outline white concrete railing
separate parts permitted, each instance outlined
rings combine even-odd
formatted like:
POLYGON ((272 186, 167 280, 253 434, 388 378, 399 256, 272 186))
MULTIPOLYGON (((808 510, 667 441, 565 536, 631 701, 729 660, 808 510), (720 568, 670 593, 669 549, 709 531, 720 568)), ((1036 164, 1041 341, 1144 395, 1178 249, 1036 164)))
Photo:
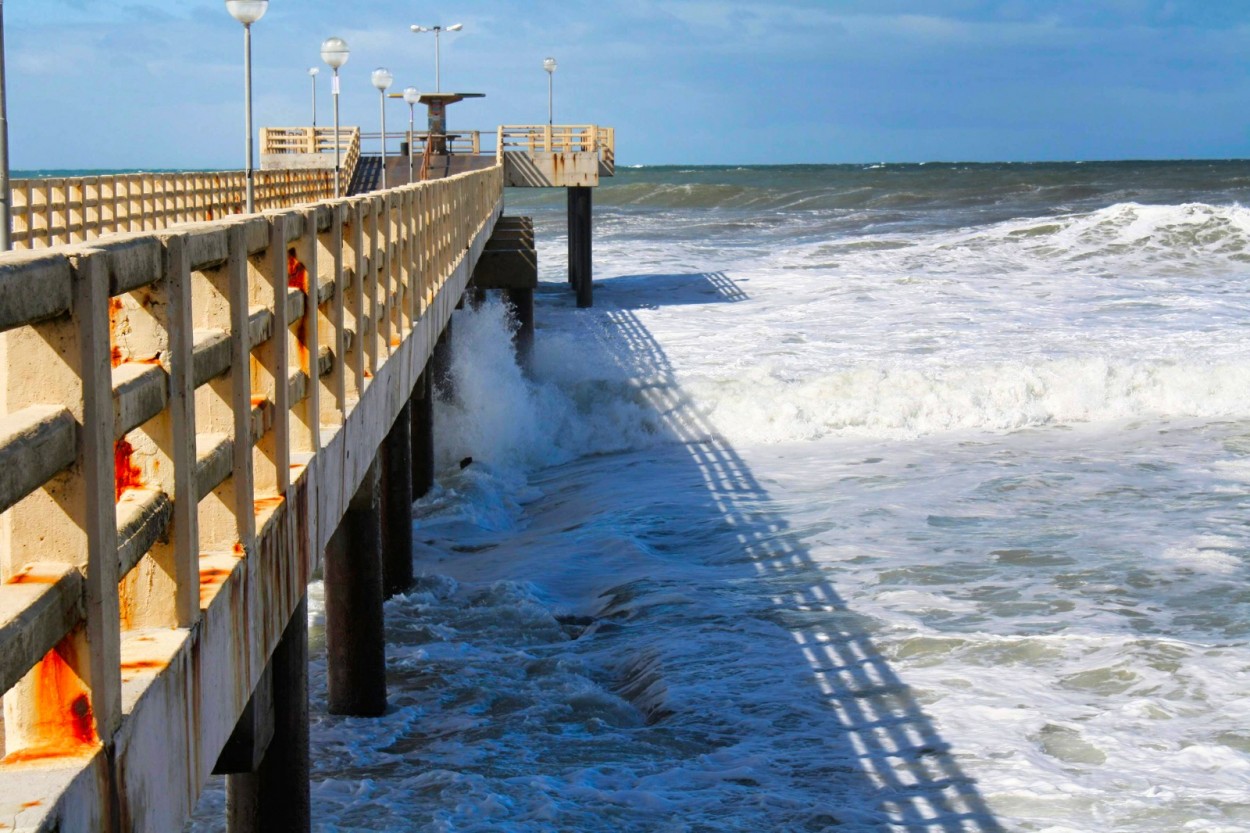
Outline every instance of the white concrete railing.
POLYGON ((261 168, 267 170, 333 170, 335 145, 337 140, 344 189, 350 181, 361 153, 361 132, 359 127, 342 127, 336 132, 333 127, 311 127, 265 127, 260 130, 261 168))
MULTIPOLYGON (((157 231, 180 223, 209 221, 244 212, 247 179, 244 171, 109 175, 68 178, 22 179, 12 182, 13 245, 15 249, 35 249, 82 242, 107 234, 143 231, 157 231)), ((333 170, 307 170, 254 171, 257 211, 263 211, 318 201, 334 196, 333 170)))
POLYGON ((0 829, 100 830, 112 813, 127 830, 178 830, 237 721, 337 524, 433 349, 502 209, 503 170, 496 168, 290 210, 100 239, 89 245, 0 255, 0 651, 4 754, 0 764, 0 829))
POLYGON ((503 125, 498 128, 496 153, 501 156, 509 150, 530 153, 594 153, 600 155, 600 162, 614 170, 615 148, 615 128, 592 125, 503 125))

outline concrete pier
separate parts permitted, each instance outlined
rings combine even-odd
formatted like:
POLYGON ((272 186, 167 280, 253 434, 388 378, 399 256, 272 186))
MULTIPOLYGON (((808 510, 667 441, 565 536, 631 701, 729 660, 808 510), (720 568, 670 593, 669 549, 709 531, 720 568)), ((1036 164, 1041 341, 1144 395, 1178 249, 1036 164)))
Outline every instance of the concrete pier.
MULTIPOLYGON (((0 540, 0 690, 4 697, 0 794, 2 823, 23 831, 164 831, 181 829, 211 771, 226 772, 230 831, 309 831, 307 585, 319 569, 325 577, 330 711, 375 716, 387 709, 382 594, 406 587, 411 563, 411 501, 433 484, 432 381, 447 364, 451 315, 483 258, 520 276, 496 281, 516 313, 521 355, 533 344, 533 229, 485 254, 501 215, 505 181, 532 176, 529 187, 593 187, 613 166, 614 134, 604 127, 501 127, 496 150, 461 173, 346 199, 325 199, 327 147, 343 150, 323 129, 275 129, 264 138, 267 168, 256 201, 268 213, 240 216, 233 174, 157 175, 46 181, 14 188, 27 227, 17 229, 17 245, 39 250, 0 253, 0 424, 0 540)), ((587 236, 577 263, 589 265, 589 200, 578 196, 580 227, 587 236)), ((343 168, 350 172, 359 160, 359 129, 348 128, 343 168)))

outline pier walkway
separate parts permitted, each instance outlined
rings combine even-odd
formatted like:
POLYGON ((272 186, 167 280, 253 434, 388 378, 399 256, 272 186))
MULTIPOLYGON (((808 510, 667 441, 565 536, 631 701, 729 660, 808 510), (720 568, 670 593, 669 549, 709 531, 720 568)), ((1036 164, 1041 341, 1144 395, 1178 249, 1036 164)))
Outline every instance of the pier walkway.
MULTIPOLYGON (((307 583, 318 570, 325 575, 331 711, 379 715, 386 705, 382 599, 411 581, 411 502, 432 483, 432 358, 471 279, 523 295, 535 277, 532 227, 521 217, 500 223, 509 168, 501 152, 487 166, 351 197, 332 198, 333 172, 317 166, 257 173, 259 214, 243 215, 240 175, 205 173, 26 181, 15 185, 16 248, 0 256, 0 687, 4 693, 0 769, 0 831, 169 831, 181 828, 210 773, 226 773, 230 830, 308 830, 307 583)), ((359 131, 349 137, 351 169, 359 156, 359 131)))

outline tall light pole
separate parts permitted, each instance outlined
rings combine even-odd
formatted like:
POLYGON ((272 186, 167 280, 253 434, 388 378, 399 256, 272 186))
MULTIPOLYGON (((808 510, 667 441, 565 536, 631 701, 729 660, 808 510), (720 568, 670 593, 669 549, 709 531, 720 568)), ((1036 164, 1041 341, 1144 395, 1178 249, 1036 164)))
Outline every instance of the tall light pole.
POLYGON ((382 166, 381 171, 381 185, 383 190, 387 188, 386 165, 386 121, 385 112, 386 92, 393 83, 393 75, 387 68, 376 68, 371 75, 371 81, 380 94, 381 149, 382 166))
POLYGON ((403 92, 404 101, 409 105, 410 113, 408 138, 409 183, 415 182, 414 149, 415 106, 420 100, 420 93, 418 88, 409 86, 403 92))
POLYGON ((3 21, 3 0, 0 0, 0 251, 8 251, 11 247, 11 199, 8 139, 3 21))
POLYGON ((546 57, 543 62, 543 69, 547 72, 549 79, 549 127, 553 126, 553 76, 557 66, 556 60, 552 57, 546 57))
POLYGON ((430 27, 426 27, 414 24, 409 27, 415 33, 434 32, 436 43, 436 92, 441 92, 441 65, 439 38, 442 31, 460 31, 463 27, 462 23, 457 23, 450 26, 444 27, 440 25, 430 27))
POLYGON ((332 93, 333 97, 335 164, 335 197, 342 197, 341 174, 340 124, 339 119, 339 97, 340 89, 339 70, 348 60, 350 53, 348 45, 341 37, 331 37, 322 42, 321 49, 321 56, 323 60, 333 71, 332 93))
POLYGON ((254 213, 254 178, 253 159, 254 155, 252 121, 251 40, 251 25, 263 17, 268 7, 269 0, 225 0, 226 9, 233 17, 244 25, 245 92, 246 168, 246 210, 248 214, 254 213))
POLYGON ((312 120, 311 124, 314 129, 314 137, 317 120, 317 101, 316 78, 319 73, 319 67, 309 67, 308 72, 311 83, 312 105, 312 120))

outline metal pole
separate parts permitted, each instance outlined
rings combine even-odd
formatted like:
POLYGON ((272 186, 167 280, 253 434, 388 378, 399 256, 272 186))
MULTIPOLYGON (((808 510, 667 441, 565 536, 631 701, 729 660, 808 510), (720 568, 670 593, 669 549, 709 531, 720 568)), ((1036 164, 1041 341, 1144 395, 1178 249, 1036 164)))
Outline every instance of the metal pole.
POLYGON ((11 247, 11 236, 12 220, 8 139, 6 91, 4 53, 3 12, 3 0, 0 0, 0 251, 8 251, 11 247))
POLYGON ((436 92, 441 92, 441 72, 440 47, 439 42, 441 27, 435 27, 434 30, 436 41, 436 92))
POLYGON ((549 79, 549 127, 553 126, 553 72, 548 71, 549 79))
POLYGON ((381 186, 384 191, 387 187, 386 166, 386 123, 385 112, 386 92, 384 89, 379 91, 380 95, 381 146, 381 159, 382 163, 381 174, 381 186))
POLYGON ((408 144, 409 170, 410 174, 409 181, 411 184, 415 179, 414 156, 413 148, 414 140, 414 133, 415 105, 410 102, 410 116, 408 136, 408 144))
POLYGON ((253 159, 254 153, 252 131, 252 93, 251 70, 251 39, 250 24, 245 24, 245 118, 246 140, 246 214, 254 214, 254 182, 253 159))
POLYGON ((312 126, 314 129, 314 136, 317 120, 317 107, 316 84, 316 75, 310 75, 312 94, 312 126))
POLYGON ((334 123, 335 169, 334 181, 336 198, 342 197, 340 180, 341 174, 340 148, 339 105, 339 89, 340 89, 338 68, 333 68, 333 85, 332 89, 333 97, 334 123))

